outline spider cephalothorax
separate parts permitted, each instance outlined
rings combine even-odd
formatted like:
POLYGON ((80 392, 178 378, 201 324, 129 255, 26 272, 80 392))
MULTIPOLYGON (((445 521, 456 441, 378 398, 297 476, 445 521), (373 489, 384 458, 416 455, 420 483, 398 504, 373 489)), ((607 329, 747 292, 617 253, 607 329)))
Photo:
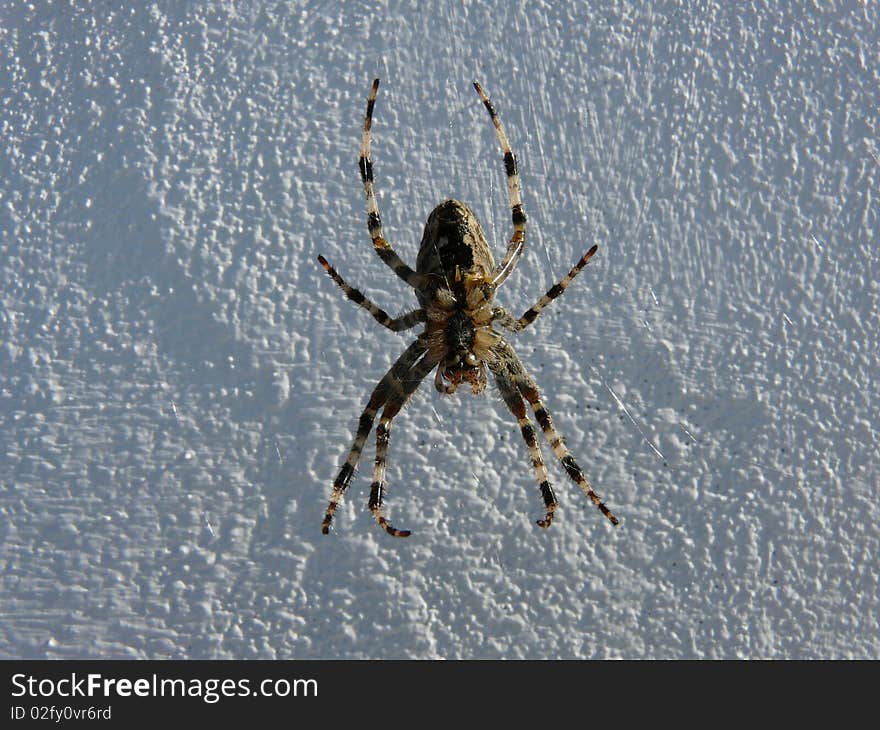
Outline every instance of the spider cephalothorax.
POLYGON ((425 377, 436 367, 435 386, 443 394, 452 394, 465 382, 476 395, 485 389, 489 371, 493 374, 504 402, 517 420, 528 449, 546 509, 539 526, 550 527, 558 504, 537 441, 535 429, 526 412, 526 401, 567 474, 615 526, 618 522, 593 489, 556 430, 535 383, 515 353, 493 325, 517 332, 531 324, 547 304, 560 295, 597 250, 594 245, 556 285, 518 319, 493 303, 496 290, 508 277, 522 253, 525 239, 526 218, 522 206, 517 165, 501 123, 490 100, 475 81, 474 86, 489 113, 502 149, 514 231, 502 262, 497 266, 478 220, 470 208, 457 200, 446 200, 432 211, 425 226, 415 271, 405 264, 382 235, 382 225, 373 188, 373 170, 370 154, 370 129, 379 79, 374 80, 365 118, 359 166, 367 199, 368 225, 375 251, 390 268, 414 290, 421 307, 394 319, 349 285, 321 255, 318 260, 350 299, 367 310, 380 324, 396 332, 424 323, 425 329, 377 384, 359 421, 355 440, 335 481, 321 530, 326 534, 343 495, 351 481, 365 443, 381 408, 382 413, 376 431, 376 456, 369 505, 376 520, 389 534, 403 538, 411 533, 393 527, 383 513, 387 453, 391 423, 425 377))

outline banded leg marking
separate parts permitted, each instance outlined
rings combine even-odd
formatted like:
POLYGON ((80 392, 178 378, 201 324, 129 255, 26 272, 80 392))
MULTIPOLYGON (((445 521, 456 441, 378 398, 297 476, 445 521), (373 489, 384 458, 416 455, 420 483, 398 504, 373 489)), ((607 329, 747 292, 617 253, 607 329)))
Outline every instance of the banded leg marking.
POLYGON ((556 429, 551 416, 542 402, 538 388, 531 377, 524 370, 521 377, 517 379, 517 386, 522 395, 530 404, 535 414, 536 419, 541 427, 555 455, 562 465, 568 475, 580 488, 583 492, 613 525, 618 525, 619 521, 607 507, 595 491, 579 465, 569 451, 560 435, 556 429))
POLYGON ((402 382, 405 373, 411 369, 416 361, 425 353, 427 346, 424 338, 420 336, 404 352, 387 372, 375 387, 366 406, 359 419, 356 435, 346 460, 334 482, 330 500, 322 524, 322 534, 328 534, 333 517, 343 496, 351 481, 365 443, 369 435, 378 410, 387 402, 394 392, 403 392, 406 386, 402 382))
POLYGON ((376 432, 376 454, 373 480, 370 493, 369 508, 377 522, 389 535, 396 537, 408 537, 412 533, 408 530, 400 530, 394 527, 384 514, 383 505, 386 486, 386 462, 390 436, 391 422, 417 389, 424 378, 437 364, 437 360, 427 355, 408 373, 402 389, 389 399, 384 408, 376 432))
POLYGON ((598 246, 594 245, 557 284, 553 285, 539 301, 522 315, 516 322, 513 329, 519 331, 530 325, 535 320, 545 307, 562 294, 569 285, 575 276, 585 267, 597 250, 598 246))
POLYGON ((419 288, 425 278, 406 265, 382 235, 382 224, 374 189, 373 167, 370 154, 372 117, 379 83, 378 77, 373 82, 367 106, 363 130, 359 161, 359 168, 363 185, 367 200, 368 227, 375 251, 382 260, 402 279, 414 288, 419 288))
POLYGON ((534 427, 526 414, 525 402, 517 388, 510 380, 508 374, 499 368, 493 371, 503 399, 511 412, 517 420, 523 438, 528 448, 531 461, 546 509, 545 518, 536 521, 540 527, 547 528, 552 524, 558 503, 549 480, 549 476, 538 444, 534 427))
POLYGON ((382 513, 382 506, 385 494, 386 478, 386 461, 390 435, 391 419, 385 416, 383 411, 383 415, 377 427, 376 457, 369 501, 369 508, 380 526, 395 537, 408 537, 411 533, 407 530, 398 530, 389 523, 382 513))
POLYGON ((507 182, 508 194, 514 231, 503 260, 495 270, 492 282, 496 287, 501 285, 511 273, 523 251, 524 246, 527 217, 524 212, 521 197, 521 187, 516 158, 512 151, 506 134, 500 119, 491 101, 478 82, 473 81, 474 87, 491 117, 502 150, 507 182))
POLYGON ((368 311, 376 321, 392 331, 399 332, 410 328, 421 322, 426 321, 425 311, 421 308, 410 312, 397 318, 391 318, 387 313, 372 302, 359 290, 350 286, 327 261, 323 256, 318 256, 318 260, 324 269, 350 300, 368 311))

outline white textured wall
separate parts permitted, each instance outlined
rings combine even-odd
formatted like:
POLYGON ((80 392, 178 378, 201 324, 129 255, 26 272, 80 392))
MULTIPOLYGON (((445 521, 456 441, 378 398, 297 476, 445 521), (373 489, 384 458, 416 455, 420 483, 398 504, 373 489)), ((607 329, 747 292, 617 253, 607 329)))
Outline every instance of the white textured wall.
POLYGON ((546 3, 350 3, 217 1, 196 3, 4 2, 0 16, 0 654, 7 657, 377 658, 382 657, 878 657, 878 515, 878 231, 880 18, 877 3, 546 3), (409 340, 381 328, 342 297, 314 260, 320 252, 392 313, 410 309, 415 299, 371 251, 356 161, 365 100, 374 75, 383 77, 375 117, 374 163, 386 234, 412 263, 428 211, 446 196, 472 204, 500 255, 510 232, 502 167, 491 125, 469 83, 477 77, 493 97, 519 158, 530 226, 528 251, 498 299, 519 314, 596 242, 600 252, 567 293, 516 343, 574 452, 622 523, 613 530, 554 463, 551 468, 562 505, 552 530, 534 526, 543 509, 519 432, 495 393, 441 399, 428 381, 397 423, 391 446, 389 514, 414 537, 395 541, 378 530, 366 509, 372 446, 330 538, 318 531, 330 486, 369 390, 409 340))

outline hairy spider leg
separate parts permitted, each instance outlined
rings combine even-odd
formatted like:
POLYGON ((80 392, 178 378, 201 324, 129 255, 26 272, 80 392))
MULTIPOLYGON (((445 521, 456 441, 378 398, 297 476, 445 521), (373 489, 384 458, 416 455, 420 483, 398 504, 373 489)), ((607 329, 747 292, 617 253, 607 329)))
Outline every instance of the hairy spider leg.
POLYGON ((378 77, 373 83, 366 110, 359 160, 359 167, 362 181, 367 200, 368 222, 369 233, 372 239, 374 248, 379 257, 402 279, 412 287, 417 289, 424 284, 424 277, 406 265, 382 235, 382 225, 374 189, 373 167, 370 155, 371 133, 372 118, 379 81, 378 77))
POLYGON ((546 509, 545 517, 536 523, 543 528, 547 528, 552 524, 558 501, 550 484, 549 477, 536 436, 534 426, 527 416, 525 402, 513 380, 516 374, 510 370, 509 363, 505 357, 490 366, 503 399, 508 408, 517 420, 523 438, 528 448, 531 461, 546 509))
POLYGON ((334 281, 351 301, 368 311, 376 321, 385 327, 395 332, 399 332, 411 328, 417 324, 426 321, 426 313, 421 307, 397 318, 392 318, 383 310, 376 305, 357 289, 349 285, 327 261, 323 256, 318 256, 318 261, 334 281))
POLYGON ((403 389, 395 392, 385 404, 376 432, 376 452, 373 481, 369 499, 369 508, 380 527, 394 537, 407 537, 412 533, 408 530, 399 530, 390 523, 384 514, 383 503, 386 487, 386 461, 390 438, 391 422, 404 406, 426 376, 439 362, 428 353, 407 373, 403 381, 403 389))
POLYGON ((500 323, 517 332, 523 330, 536 320, 543 309, 567 289, 572 280, 587 264, 599 247, 594 245, 590 250, 586 252, 567 274, 560 279, 558 283, 551 286, 535 306, 529 308, 519 319, 511 321, 504 321, 503 314, 500 323))
POLYGON ((366 406, 359 419, 356 435, 346 460, 334 482, 331 498, 322 525, 322 532, 327 535, 335 512, 352 479, 364 445, 371 431, 377 412, 392 396, 396 392, 403 392, 405 388, 402 380, 407 372, 427 350, 427 343, 424 335, 420 335, 404 352, 387 372, 375 387, 366 406))
POLYGON ((474 87, 488 111, 495 128, 502 151, 507 181, 508 194, 511 210, 514 232, 504 257, 493 273, 492 284, 497 287, 501 285, 511 273, 523 251, 527 219, 522 206, 520 183, 516 158, 512 151, 506 134, 500 119, 491 101, 478 82, 473 81, 474 87))
POLYGON ((568 475, 611 523, 616 526, 619 521, 600 499, 582 470, 569 451, 554 424, 551 416, 542 402, 538 387, 510 346, 504 342, 501 347, 502 358, 511 363, 511 377, 522 396, 529 402, 542 429, 555 455, 562 465, 568 475))

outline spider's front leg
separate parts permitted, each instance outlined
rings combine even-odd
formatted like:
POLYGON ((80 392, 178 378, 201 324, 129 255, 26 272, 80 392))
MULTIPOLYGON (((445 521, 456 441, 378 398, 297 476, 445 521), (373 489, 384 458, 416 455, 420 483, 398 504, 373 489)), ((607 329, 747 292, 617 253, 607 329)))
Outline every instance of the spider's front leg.
POLYGON ((411 370, 416 362, 427 350, 426 338, 420 335, 407 349, 386 373, 373 390, 367 405, 359 418, 356 436, 348 455, 334 482, 331 497, 322 524, 322 533, 328 534, 335 513, 342 498, 352 479, 364 445, 372 429, 372 425, 379 410, 392 396, 395 391, 405 391, 404 379, 407 372, 411 370))
POLYGON ((386 460, 390 437, 391 422, 400 411, 418 387, 423 379, 437 364, 437 360, 429 354, 413 367, 402 384, 402 388, 397 390, 388 400, 383 410, 376 432, 376 454, 373 479, 369 501, 369 508, 380 527, 394 537, 408 537, 412 533, 408 530, 399 530, 390 523, 384 513, 383 504, 386 487, 386 460))
POLYGON ((517 420, 523 438, 528 448, 531 460, 546 509, 545 518, 537 521, 538 525, 544 528, 549 527, 552 523, 558 502, 552 488, 533 425, 527 416, 525 403, 512 378, 513 374, 513 365, 507 356, 502 356, 490 366, 494 375, 503 399, 511 412, 517 420))
POLYGON ((499 347, 501 359, 509 364, 511 380, 518 391, 531 405, 537 419, 555 455, 562 465, 571 479, 579 486, 581 490, 613 525, 617 525, 619 521, 604 503, 595 491, 580 466, 575 460, 556 429, 551 416, 541 400, 540 393, 536 384, 510 346, 503 342, 499 347))

